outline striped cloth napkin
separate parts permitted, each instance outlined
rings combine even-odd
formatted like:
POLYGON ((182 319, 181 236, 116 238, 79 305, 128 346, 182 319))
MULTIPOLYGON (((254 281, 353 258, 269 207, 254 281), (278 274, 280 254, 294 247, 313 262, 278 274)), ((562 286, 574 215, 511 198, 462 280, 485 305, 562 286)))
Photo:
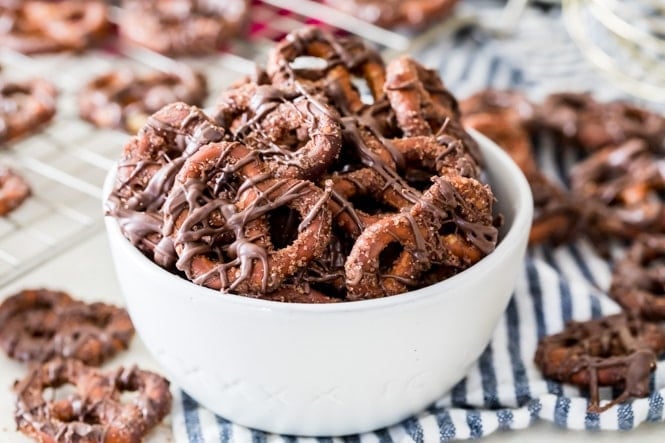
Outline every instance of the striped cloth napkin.
MULTIPOLYGON (((372 442, 420 442, 478 438, 500 429, 523 429, 540 419, 553 422, 564 428, 598 430, 628 430, 645 421, 660 421, 664 420, 665 365, 661 365, 652 377, 652 395, 616 406, 602 414, 586 412, 588 401, 585 393, 574 387, 543 379, 532 361, 539 337, 560 331, 568 320, 583 320, 617 312, 620 308, 604 294, 612 276, 608 263, 595 254, 590 244, 583 240, 556 249, 541 247, 530 249, 509 305, 491 341, 465 379, 461 381, 445 396, 424 411, 394 426, 365 434, 345 437, 343 441, 372 442)), ((523 89, 536 100, 547 93, 559 89, 591 90, 603 98, 620 96, 617 91, 598 79, 596 73, 581 57, 565 32, 557 10, 546 12, 531 10, 523 17, 515 38, 498 41, 467 33, 423 49, 418 58, 427 65, 439 69, 446 84, 461 98, 487 86, 523 89)), ((177 392, 173 414, 173 430, 177 443, 258 442, 270 441, 299 442, 312 441, 333 442, 330 438, 313 439, 274 435, 241 427, 211 413, 184 392, 177 392)), ((540 165, 551 178, 566 184, 566 170, 575 159, 569 151, 556 148, 553 140, 544 137, 535 141, 540 165)), ((609 398, 617 393, 607 388, 601 390, 601 398, 609 398)))

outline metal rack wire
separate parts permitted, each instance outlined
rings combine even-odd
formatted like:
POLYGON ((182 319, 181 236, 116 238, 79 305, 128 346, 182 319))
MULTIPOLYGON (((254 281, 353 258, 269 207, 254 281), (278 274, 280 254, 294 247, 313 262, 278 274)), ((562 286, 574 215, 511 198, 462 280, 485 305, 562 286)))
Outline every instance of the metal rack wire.
MULTIPOLYGON (((59 54, 31 57, 0 48, 0 65, 4 67, 3 74, 18 78, 47 77, 60 91, 55 120, 43 131, 12 144, 8 149, 0 150, 0 161, 19 171, 31 184, 33 194, 20 208, 0 220, 0 287, 102 229, 102 184, 107 171, 112 167, 129 135, 118 131, 98 129, 79 119, 76 98, 79 88, 95 75, 124 66, 137 70, 168 70, 175 60, 145 49, 124 47, 115 47, 110 50, 93 50, 80 55, 59 54)), ((304 0, 254 0, 252 7, 248 37, 231 42, 225 51, 210 57, 178 59, 205 74, 208 80, 211 101, 226 86, 243 75, 253 73, 255 62, 263 62, 272 43, 292 30, 311 23, 362 36, 387 52, 408 50, 412 51, 434 38, 439 38, 474 20, 468 16, 459 16, 419 35, 412 35, 390 31, 362 22, 316 1, 304 0)), ((112 9, 111 20, 117 16, 118 10, 112 9)), ((525 0, 509 0, 520 4, 525 0)))

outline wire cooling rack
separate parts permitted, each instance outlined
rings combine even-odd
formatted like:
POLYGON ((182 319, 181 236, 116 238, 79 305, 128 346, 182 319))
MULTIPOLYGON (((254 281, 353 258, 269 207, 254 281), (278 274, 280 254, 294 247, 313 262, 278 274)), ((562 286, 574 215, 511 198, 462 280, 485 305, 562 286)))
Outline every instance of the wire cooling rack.
MULTIPOLYGON (((79 243, 103 228, 102 187, 106 173, 113 166, 129 136, 119 131, 98 129, 79 118, 76 102, 77 91, 92 77, 120 67, 129 67, 138 71, 151 69, 168 70, 175 60, 144 49, 121 47, 110 47, 77 55, 65 54, 43 55, 32 57, 0 48, 0 63, 5 77, 21 79, 42 76, 53 82, 59 91, 56 116, 53 122, 43 131, 0 149, 0 162, 14 168, 30 182, 33 194, 23 205, 6 217, 0 217, 0 286, 79 243)), ((307 0, 254 0, 251 11, 251 21, 246 38, 234 40, 225 51, 208 57, 178 59, 205 74, 208 81, 210 106, 221 90, 240 77, 254 72, 255 62, 263 63, 270 47, 287 33, 306 24, 315 24, 339 31, 358 35, 376 44, 386 53, 404 51, 416 52, 418 47, 435 38, 445 38, 446 34, 473 22, 473 17, 462 14, 418 35, 390 31, 369 24, 334 10, 318 2, 307 0)), ((112 21, 118 12, 117 8, 112 10, 112 21)), ((525 0, 509 0, 514 5, 525 0)))

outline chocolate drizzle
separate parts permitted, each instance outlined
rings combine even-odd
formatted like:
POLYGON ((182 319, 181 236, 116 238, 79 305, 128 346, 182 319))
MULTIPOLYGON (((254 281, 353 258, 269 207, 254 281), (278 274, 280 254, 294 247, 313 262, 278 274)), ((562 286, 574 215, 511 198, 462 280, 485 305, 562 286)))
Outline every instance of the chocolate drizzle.
POLYGON ((90 365, 98 365, 121 350, 126 349, 134 333, 134 329, 126 310, 101 303, 86 304, 74 300, 65 293, 43 290, 25 290, 6 299, 0 306, 0 345, 11 358, 26 362, 42 362, 58 356, 78 359, 90 365))
POLYGON ((615 265, 609 294, 615 300, 626 310, 637 314, 651 321, 661 321, 665 319, 665 235, 641 234, 631 246, 624 257, 615 265))
POLYGON ((248 83, 228 92, 218 106, 216 120, 232 129, 234 138, 259 153, 262 159, 270 165, 274 175, 278 177, 299 178, 307 179, 319 176, 338 156, 341 144, 341 131, 336 113, 310 94, 284 90, 273 86, 248 83))
POLYGON ((459 178, 448 180, 442 177, 434 178, 435 185, 431 189, 431 198, 425 196, 421 203, 429 212, 437 215, 442 225, 451 222, 465 234, 466 239, 486 254, 494 250, 498 239, 498 230, 492 223, 492 202, 493 196, 489 188, 469 179, 459 178), (462 195, 462 191, 467 191, 467 195, 462 195), (475 207, 470 205, 470 201, 475 207))
POLYGON ((213 53, 241 30, 249 12, 249 2, 245 0, 177 0, 123 0, 119 16, 120 36, 134 43, 164 54, 189 56, 213 53))
POLYGON ((366 22, 373 23, 384 28, 405 28, 422 29, 428 24, 438 20, 443 20, 451 11, 459 0, 325 0, 326 3, 366 22))
POLYGON ((169 72, 156 72, 140 75, 130 70, 114 70, 96 77, 86 84, 78 97, 79 115, 99 127, 120 129, 132 134, 137 133, 149 116, 169 103, 180 101, 200 107, 207 93, 206 77, 179 63, 169 72))
POLYGON ((162 220, 160 212, 177 174, 187 158, 192 155, 202 146, 222 139, 226 132, 220 127, 215 126, 199 109, 179 102, 168 106, 149 118, 138 136, 129 142, 119 163, 115 186, 106 203, 106 212, 116 217, 124 234, 143 251, 152 254, 157 263, 167 268, 171 268, 177 259, 171 239, 161 236, 162 220))
POLYGON ((172 401, 168 381, 151 372, 140 370, 135 367, 120 369, 107 373, 102 373, 76 360, 64 360, 59 358, 33 368, 28 375, 14 386, 17 396, 15 416, 19 430, 38 441, 77 442, 81 441, 92 442, 113 441, 138 442, 169 413, 172 401), (44 397, 44 391, 49 388, 56 389, 66 385, 73 385, 76 391, 64 399, 49 399, 44 397), (129 402, 122 402, 120 396, 125 391, 137 392, 135 398, 129 402))
MULTIPOLYGON (((177 185, 170 194, 165 206, 168 217, 162 235, 172 237, 179 257, 176 267, 197 283, 231 291, 240 289, 264 293, 280 284, 287 275, 278 276, 274 272, 275 266, 271 264, 277 254, 290 254, 291 244, 282 250, 274 250, 265 218, 266 214, 282 206, 291 207, 299 212, 302 220, 297 229, 300 235, 329 216, 326 203, 330 192, 322 192, 308 182, 300 180, 275 180, 267 173, 264 165, 259 161, 255 151, 250 151, 236 142, 208 145, 187 161, 180 173, 177 185), (261 275, 254 275, 259 267, 261 275)), ((320 230, 319 238, 311 241, 323 244, 319 247, 313 246, 313 252, 324 247, 328 238, 320 230)))
POLYGON ((106 36, 108 29, 108 6, 103 0, 63 0, 55 2, 45 1, 4 0, 0 9, 0 20, 3 24, 0 28, 0 47, 6 48, 26 54, 33 54, 63 51, 81 51, 87 47, 100 42, 101 38, 106 36))
POLYGON ((573 191, 586 199, 585 212, 590 234, 598 233, 610 235, 621 238, 634 238, 644 232, 660 233, 665 232, 665 204, 660 194, 665 190, 665 161, 653 152, 646 141, 638 139, 631 139, 620 145, 607 147, 597 151, 574 167, 571 172, 571 183, 573 191))
POLYGON ((646 323, 629 314, 622 313, 584 322, 569 322, 561 333, 545 337, 539 343, 535 358, 536 363, 547 377, 560 381, 586 387, 590 390, 591 398, 589 405, 589 412, 602 412, 632 396, 643 397, 649 394, 649 377, 656 367, 657 356, 665 350, 665 330, 657 324, 646 323), (623 387, 623 392, 616 398, 600 407, 598 390, 600 386, 617 386, 623 387))
POLYGON ((587 152, 593 152, 611 145, 620 145, 634 138, 642 139, 653 152, 662 152, 665 135, 665 117, 659 114, 623 101, 614 101, 605 103, 597 102, 590 93, 580 93, 564 92, 549 95, 539 110, 537 117, 538 124, 547 129, 552 131, 567 141, 587 152))
POLYGON ((665 226, 665 164, 662 150, 665 133, 665 118, 655 112, 624 102, 598 102, 590 93, 557 93, 549 95, 543 105, 533 105, 518 91, 480 91, 462 103, 465 124, 476 128, 503 146, 524 171, 533 193, 535 212, 529 240, 531 244, 547 242, 555 246, 575 240, 578 235, 587 235, 598 252, 610 260, 625 252, 618 261, 612 262, 613 272, 609 295, 622 306, 624 313, 585 322, 570 322, 561 333, 542 338, 534 360, 546 378, 587 388, 590 395, 588 412, 599 413, 633 397, 646 397, 654 389, 651 376, 659 357, 665 350, 665 333, 659 321, 665 320, 665 226), (563 189, 539 170, 530 138, 544 130, 555 133, 565 143, 556 143, 557 149, 575 148, 573 155, 577 161, 569 171, 570 189, 563 189), (616 398, 600 406, 599 386, 608 386, 622 390, 616 398))
POLYGON ((3 166, 0 166, 0 217, 4 216, 19 207, 25 199, 29 197, 31 193, 31 189, 29 184, 23 177, 13 170, 3 166))
POLYGON ((56 111, 55 101, 57 93, 53 85, 44 80, 36 79, 20 82, 11 82, 0 79, 0 144, 20 137, 35 130, 52 119, 56 111))

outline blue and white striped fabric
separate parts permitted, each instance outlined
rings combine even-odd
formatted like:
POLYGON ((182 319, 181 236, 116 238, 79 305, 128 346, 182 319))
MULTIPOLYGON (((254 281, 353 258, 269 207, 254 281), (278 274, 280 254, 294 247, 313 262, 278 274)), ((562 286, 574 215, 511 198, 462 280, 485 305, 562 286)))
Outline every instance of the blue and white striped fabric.
MULTIPOLYGON (((173 415, 173 430, 177 443, 260 442, 409 442, 422 442, 477 438, 488 435, 499 429, 523 429, 540 419, 571 429, 608 430, 628 430, 646 421, 664 420, 665 365, 660 365, 652 379, 653 389, 650 397, 619 405, 600 415, 587 412, 588 398, 577 388, 543 379, 532 360, 539 337, 560 331, 568 320, 583 320, 619 311, 619 307, 604 294, 611 277, 608 263, 596 255, 586 240, 558 248, 536 248, 530 251, 512 298, 492 340, 466 378, 457 384, 450 393, 419 414, 389 428, 341 439, 325 438, 312 439, 268 434, 236 425, 202 408, 184 392, 177 393, 173 415)), ((552 90, 567 89, 591 90, 604 97, 618 96, 618 92, 609 86, 599 91, 599 82, 591 67, 584 62, 556 19, 558 12, 542 13, 530 10, 520 24, 519 38, 497 42, 461 36, 425 49, 418 58, 427 65, 439 68, 446 83, 458 96, 463 97, 486 86, 519 88, 525 90, 537 100, 552 90), (529 60, 529 65, 521 65, 520 60, 529 60)), ((557 149, 550 139, 536 140, 540 164, 548 175, 564 183, 568 166, 574 161, 569 151, 557 149)), ((615 392, 601 389, 601 398, 610 398, 615 392)))

